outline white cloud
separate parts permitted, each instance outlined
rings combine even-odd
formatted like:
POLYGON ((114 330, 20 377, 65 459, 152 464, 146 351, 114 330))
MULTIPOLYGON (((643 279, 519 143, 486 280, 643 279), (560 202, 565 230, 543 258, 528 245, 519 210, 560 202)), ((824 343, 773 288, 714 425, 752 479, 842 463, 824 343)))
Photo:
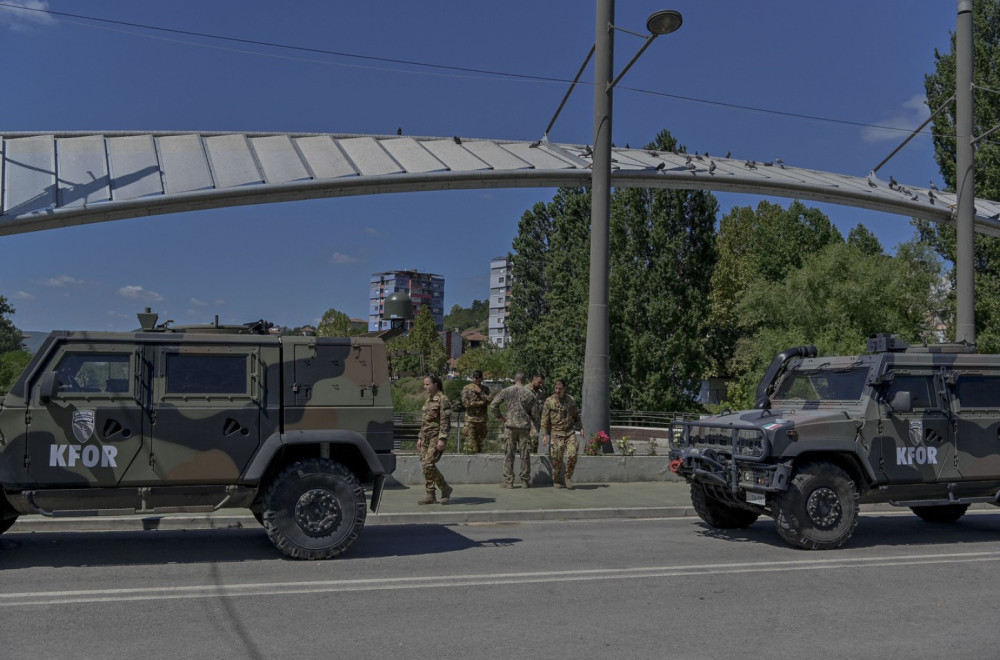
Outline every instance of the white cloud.
POLYGON ((331 258, 331 262, 338 265, 345 265, 359 263, 361 260, 357 257, 339 252, 334 252, 331 258))
POLYGON ((191 304, 200 307, 204 307, 209 305, 209 303, 196 298, 191 298, 190 301, 191 304))
POLYGON ((24 291, 17 291, 13 293, 13 298, 17 300, 33 300, 36 298, 34 295, 24 291))
POLYGON ((86 283, 82 280, 77 279, 68 275, 61 275, 43 280, 33 280, 33 282, 42 286, 57 288, 68 286, 81 286, 86 283))
POLYGON ((364 229, 364 233, 371 237, 380 238, 384 238, 389 236, 388 234, 374 227, 367 227, 364 229))
POLYGON ((27 31, 34 26, 44 26, 53 25, 57 22, 54 17, 44 12, 50 8, 46 0, 6 0, 0 10, 0 24, 11 30, 20 32, 27 31))
POLYGON ((118 294, 125 298, 150 302, 158 302, 163 300, 163 296, 154 291, 146 290, 141 286, 135 285, 128 285, 118 289, 118 294))
POLYGON ((862 129, 862 139, 866 142, 872 143, 883 142, 901 142, 929 116, 930 112, 926 105, 924 95, 915 95, 908 99, 893 113, 875 122, 878 126, 869 126, 862 129))

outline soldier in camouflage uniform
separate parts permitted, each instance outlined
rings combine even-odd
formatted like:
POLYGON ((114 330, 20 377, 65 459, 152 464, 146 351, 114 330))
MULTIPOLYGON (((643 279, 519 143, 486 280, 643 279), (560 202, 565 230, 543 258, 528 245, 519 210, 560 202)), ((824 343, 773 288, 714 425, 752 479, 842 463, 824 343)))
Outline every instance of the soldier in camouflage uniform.
POLYGON ((545 377, 537 373, 532 379, 528 387, 535 399, 530 416, 532 424, 529 434, 531 441, 531 449, 532 453, 538 453, 538 448, 540 424, 541 416, 546 398, 544 391, 545 377))
POLYGON ((422 408, 422 425, 418 437, 417 446, 425 479, 426 496, 417 503, 422 504, 432 504, 436 502, 436 487, 442 491, 441 503, 446 504, 449 500, 453 490, 447 483, 436 465, 444 451, 450 429, 450 402, 442 390, 443 384, 438 376, 426 376, 424 380, 424 389, 428 397, 422 408))
POLYGON ((514 479, 513 468, 515 451, 521 454, 520 478, 527 489, 531 483, 529 433, 532 422, 530 417, 535 401, 534 395, 525 384, 525 375, 522 370, 515 374, 515 383, 499 392, 490 405, 490 413, 501 421, 506 431, 505 448, 504 482, 500 485, 505 488, 512 488, 514 479), (500 405, 505 405, 505 414, 500 413, 500 405))
POLYGON ((576 432, 583 429, 579 409, 574 399, 566 393, 566 382, 560 379, 556 381, 553 395, 546 399, 541 417, 541 436, 549 436, 549 453, 552 467, 553 487, 574 489, 571 479, 577 462, 578 444, 576 432), (565 455, 565 475, 563 484, 563 461, 565 455))
POLYGON ((461 394, 461 400, 465 410, 465 425, 462 430, 465 441, 464 449, 465 453, 481 453, 483 449, 483 441, 487 433, 488 408, 490 401, 490 391, 488 387, 482 384, 483 374, 480 370, 475 370, 473 374, 472 382, 464 387, 461 394))

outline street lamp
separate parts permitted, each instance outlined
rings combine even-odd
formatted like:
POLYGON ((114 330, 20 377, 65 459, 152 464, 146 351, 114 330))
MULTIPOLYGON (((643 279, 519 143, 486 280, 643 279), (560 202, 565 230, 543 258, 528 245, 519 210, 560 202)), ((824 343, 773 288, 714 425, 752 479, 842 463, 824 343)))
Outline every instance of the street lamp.
MULTIPOLYGON (((614 25, 614 0, 597 0, 595 39, 594 126, 592 181, 591 246, 589 280, 589 299, 582 398, 583 428, 588 435, 604 431, 610 437, 610 407, 608 378, 609 364, 609 324, 608 301, 611 176, 611 158, 613 91, 616 84, 657 36, 678 30, 682 23, 681 13, 673 10, 664 10, 653 13, 647 20, 648 35, 645 43, 617 77, 613 77, 613 51, 614 25)), ((613 447, 607 442, 603 450, 609 454, 613 447)))

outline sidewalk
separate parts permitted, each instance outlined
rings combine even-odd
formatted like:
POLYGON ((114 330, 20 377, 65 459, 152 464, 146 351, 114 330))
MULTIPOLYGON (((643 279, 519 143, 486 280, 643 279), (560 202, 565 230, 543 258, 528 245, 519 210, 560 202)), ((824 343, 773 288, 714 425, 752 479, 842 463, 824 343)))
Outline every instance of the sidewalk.
MULTIPOLYGON (((644 482, 579 483, 574 490, 556 489, 549 485, 526 488, 503 489, 497 484, 456 484, 449 504, 418 505, 417 501, 424 496, 424 487, 395 484, 384 491, 379 513, 368 513, 366 525, 393 524, 444 524, 611 518, 645 518, 694 516, 686 483, 674 481, 644 482)), ((75 531, 104 531, 167 530, 260 527, 248 510, 223 510, 218 512, 120 516, 58 517, 50 518, 35 515, 21 516, 8 533, 75 531)))

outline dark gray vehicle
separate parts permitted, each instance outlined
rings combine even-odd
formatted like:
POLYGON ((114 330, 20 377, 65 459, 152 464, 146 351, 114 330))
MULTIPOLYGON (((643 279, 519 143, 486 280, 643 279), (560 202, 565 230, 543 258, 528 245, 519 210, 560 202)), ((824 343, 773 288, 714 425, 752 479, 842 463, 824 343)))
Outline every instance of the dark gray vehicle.
POLYGON ((780 537, 792 546, 807 549, 832 549, 846 544, 857 526, 860 503, 885 503, 908 508, 928 523, 956 522, 973 502, 1000 505, 1000 355, 977 354, 961 344, 911 347, 891 335, 878 335, 868 341, 868 355, 819 357, 814 346, 789 348, 774 359, 758 388, 755 409, 674 424, 671 429, 670 469, 690 482, 692 503, 702 520, 714 528, 746 528, 762 514, 774 517, 780 537))
POLYGON ((391 383, 383 335, 345 338, 273 335, 264 321, 238 326, 167 327, 148 312, 140 315, 141 330, 120 333, 57 331, 49 335, 0 405, 0 533, 10 528, 20 514, 64 515, 139 514, 249 508, 280 552, 298 559, 324 559, 339 555, 354 543, 364 527, 368 506, 375 512, 386 480, 396 466, 391 383))

